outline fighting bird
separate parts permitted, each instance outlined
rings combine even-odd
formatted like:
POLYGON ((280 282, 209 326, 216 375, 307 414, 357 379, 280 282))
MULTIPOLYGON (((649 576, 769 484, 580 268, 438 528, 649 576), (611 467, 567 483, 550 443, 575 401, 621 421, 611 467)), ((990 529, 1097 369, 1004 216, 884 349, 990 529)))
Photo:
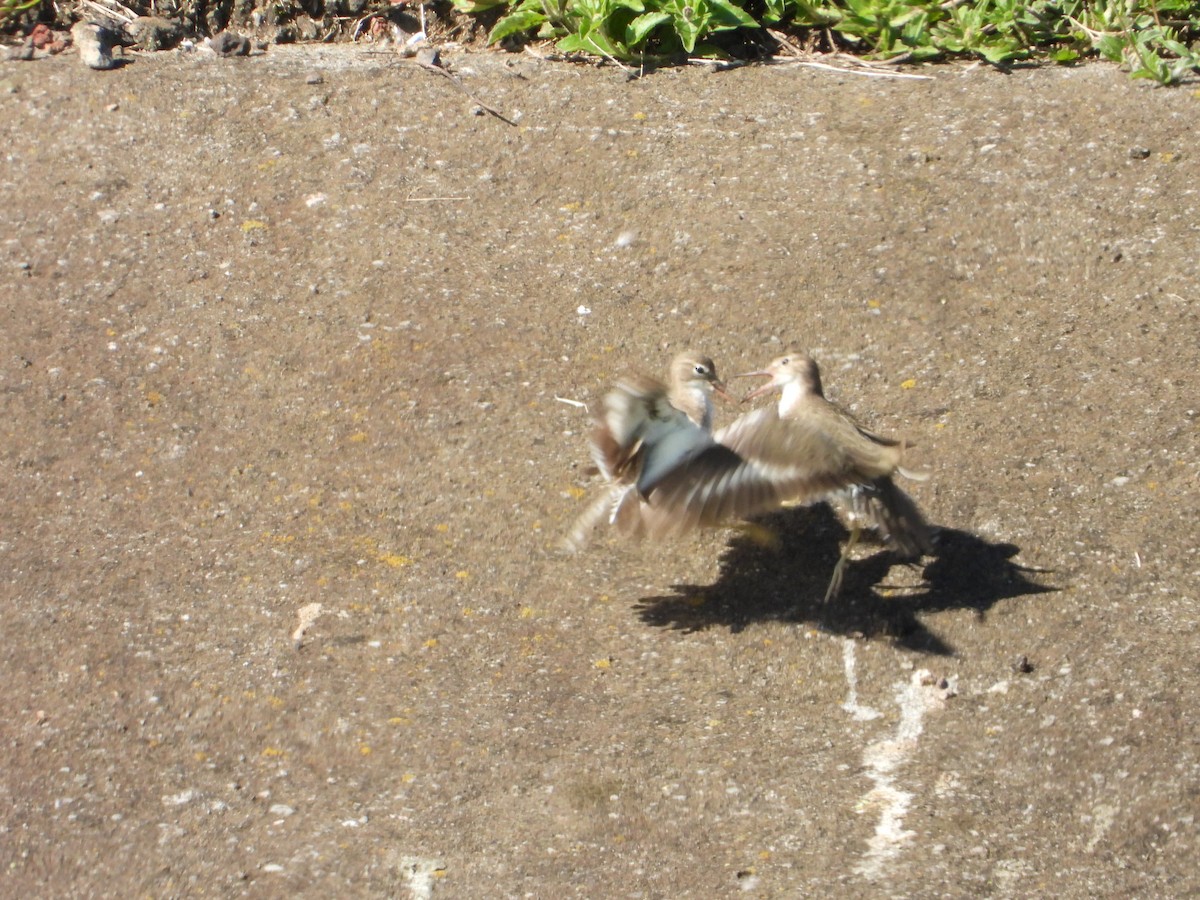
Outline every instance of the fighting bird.
POLYGON ((712 437, 713 395, 729 396, 710 358, 690 351, 679 354, 671 363, 666 382, 647 376, 622 377, 604 397, 590 437, 592 459, 607 482, 601 494, 581 514, 564 542, 570 550, 582 549, 595 527, 605 519, 621 533, 634 536, 662 537, 767 508, 779 502, 764 481, 758 492, 743 491, 730 509, 711 507, 701 498, 687 498, 708 471, 734 471, 737 462, 712 437))
POLYGON ((839 592, 846 563, 864 528, 873 528, 890 548, 909 558, 933 552, 931 529, 914 501, 892 480, 896 473, 915 480, 925 480, 929 475, 903 467, 904 443, 869 432, 851 414, 824 396, 818 365, 806 352, 791 352, 773 360, 766 368, 737 377, 765 377, 770 380, 746 396, 745 401, 779 391, 778 405, 743 415, 714 438, 775 483, 786 507, 827 500, 842 512, 850 525, 850 536, 840 555, 825 596, 826 603, 839 592))

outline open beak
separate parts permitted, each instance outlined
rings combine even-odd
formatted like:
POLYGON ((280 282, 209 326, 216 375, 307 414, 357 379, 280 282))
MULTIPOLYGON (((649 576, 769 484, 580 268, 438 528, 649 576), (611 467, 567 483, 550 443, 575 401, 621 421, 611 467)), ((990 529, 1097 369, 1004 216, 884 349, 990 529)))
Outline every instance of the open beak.
POLYGON ((743 403, 768 393, 776 388, 773 373, 766 371, 754 371, 752 372, 742 373, 730 376, 734 378, 751 377, 763 377, 772 379, 746 395, 742 400, 743 403))

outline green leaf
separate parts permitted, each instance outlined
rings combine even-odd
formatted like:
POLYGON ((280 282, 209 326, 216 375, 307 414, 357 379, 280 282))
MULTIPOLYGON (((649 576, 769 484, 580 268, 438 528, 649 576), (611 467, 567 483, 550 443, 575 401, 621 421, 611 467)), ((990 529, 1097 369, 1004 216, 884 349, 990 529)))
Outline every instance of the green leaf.
POLYGON ((564 52, 584 52, 603 57, 615 59, 628 58, 628 53, 618 47, 605 35, 599 31, 593 31, 585 35, 577 34, 569 35, 560 40, 556 46, 564 52))
POLYGON ((748 12, 728 0, 708 0, 708 5, 713 19, 719 23, 720 30, 732 29, 740 27, 751 28, 758 28, 759 24, 748 12))
POLYGON ((1125 50, 1129 45, 1128 39, 1121 35, 1103 35, 1096 42, 1095 49, 1105 58, 1111 61, 1119 62, 1123 60, 1125 50))
POLYGON ((518 11, 502 18, 496 23, 489 36, 488 41, 489 45, 497 43, 512 35, 522 33, 539 27, 548 20, 544 13, 532 9, 518 11))
POLYGON ((637 17, 625 28, 625 43, 631 48, 636 48, 640 46, 654 29, 671 20, 671 16, 668 12, 659 11, 645 13, 637 17))
POLYGON ((474 14, 506 4, 507 0, 453 0, 453 4, 455 8, 462 12, 470 14, 474 14))

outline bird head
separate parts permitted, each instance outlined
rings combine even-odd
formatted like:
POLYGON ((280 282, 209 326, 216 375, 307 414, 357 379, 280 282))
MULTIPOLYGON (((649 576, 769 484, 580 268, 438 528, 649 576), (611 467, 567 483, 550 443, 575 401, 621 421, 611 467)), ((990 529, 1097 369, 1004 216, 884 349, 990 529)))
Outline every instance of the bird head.
POLYGON ((811 356, 801 351, 793 351, 774 359, 762 370, 738 374, 732 377, 763 377, 771 379, 742 398, 744 402, 783 389, 791 385, 798 385, 802 393, 823 396, 818 366, 811 356))
POLYGON ((670 370, 670 377, 673 387, 688 390, 698 389, 706 393, 712 392, 732 401, 724 384, 718 377, 715 365, 710 358, 691 351, 686 351, 676 356, 672 362, 670 370))

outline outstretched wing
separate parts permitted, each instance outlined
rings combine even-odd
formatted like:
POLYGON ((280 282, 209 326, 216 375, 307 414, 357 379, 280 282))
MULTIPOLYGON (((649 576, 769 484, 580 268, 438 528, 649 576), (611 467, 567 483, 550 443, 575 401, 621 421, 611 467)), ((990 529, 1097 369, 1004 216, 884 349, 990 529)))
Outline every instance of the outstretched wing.
POLYGON ((766 407, 744 415, 716 434, 714 438, 760 471, 762 476, 772 481, 785 501, 796 503, 815 502, 833 491, 852 485, 868 483, 895 470, 899 456, 899 449, 870 439, 860 434, 853 425, 836 418, 825 420, 819 417, 780 417, 776 407, 766 407), (831 426, 845 423, 849 433, 843 434, 831 426))
POLYGON ((591 438, 592 456, 601 472, 608 480, 617 482, 636 481, 639 493, 646 496, 668 472, 713 444, 712 436, 669 402, 666 387, 661 381, 643 376, 622 378, 604 398, 591 438))

